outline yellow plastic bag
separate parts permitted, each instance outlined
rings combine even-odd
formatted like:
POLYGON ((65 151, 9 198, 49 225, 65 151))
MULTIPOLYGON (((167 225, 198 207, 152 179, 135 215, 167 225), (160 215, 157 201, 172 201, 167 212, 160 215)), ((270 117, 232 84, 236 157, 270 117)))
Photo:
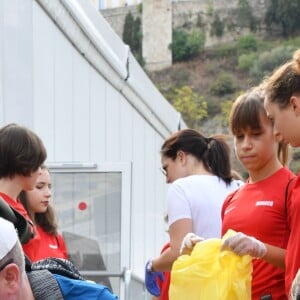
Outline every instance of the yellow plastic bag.
MULTIPOLYGON (((220 251, 222 239, 209 239, 197 244, 190 255, 182 255, 174 262, 171 273, 171 280, 169 292, 169 300, 251 300, 251 278, 252 268, 251 257, 247 255, 241 257, 235 254, 231 251, 220 251)), ((236 233, 230 229, 224 236, 223 239, 230 236, 236 233)))

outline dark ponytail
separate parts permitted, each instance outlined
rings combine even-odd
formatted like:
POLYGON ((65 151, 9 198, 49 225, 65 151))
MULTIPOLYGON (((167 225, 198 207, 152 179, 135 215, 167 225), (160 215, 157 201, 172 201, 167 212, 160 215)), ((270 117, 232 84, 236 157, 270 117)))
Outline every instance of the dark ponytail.
POLYGON ((230 155, 230 148, 225 140, 225 136, 219 135, 215 135, 207 138, 194 129, 184 129, 175 133, 168 139, 164 143, 161 148, 161 154, 174 160, 176 159, 178 151, 182 151, 191 154, 204 164, 204 166, 208 171, 222 179, 227 185, 232 181, 230 155))
POLYGON ((219 136, 214 136, 210 137, 211 141, 209 143, 209 147, 208 151, 207 160, 202 161, 209 164, 209 168, 213 174, 221 178, 228 184, 232 181, 231 167, 230 156, 230 148, 225 140, 225 136, 217 135, 219 136))

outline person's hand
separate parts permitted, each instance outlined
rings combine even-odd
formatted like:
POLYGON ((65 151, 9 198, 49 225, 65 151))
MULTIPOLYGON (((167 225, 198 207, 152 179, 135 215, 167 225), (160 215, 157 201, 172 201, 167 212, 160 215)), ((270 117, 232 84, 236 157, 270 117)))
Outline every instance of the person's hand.
POLYGON ((148 291, 151 295, 158 297, 160 296, 160 289, 157 283, 157 278, 158 278, 162 281, 164 281, 164 277, 162 272, 157 272, 149 270, 151 269, 152 261, 150 260, 148 260, 145 267, 145 284, 148 291))
POLYGON ((193 233, 187 233, 182 242, 180 250, 180 255, 186 254, 190 254, 192 251, 196 243, 200 242, 204 240, 204 238, 200 237, 193 233))
POLYGON ((236 254, 240 256, 247 255, 247 254, 253 257, 257 258, 261 258, 266 254, 267 250, 265 244, 251 236, 248 236, 240 232, 239 232, 235 234, 235 235, 224 240, 222 244, 221 250, 228 250, 228 249, 236 253, 236 254))

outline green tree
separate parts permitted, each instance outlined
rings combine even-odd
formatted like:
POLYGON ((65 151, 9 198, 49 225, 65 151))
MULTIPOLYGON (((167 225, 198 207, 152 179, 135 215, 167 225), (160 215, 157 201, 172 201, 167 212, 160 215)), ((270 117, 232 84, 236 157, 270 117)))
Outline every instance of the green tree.
POLYGON ((129 11, 126 16, 125 19, 124 27, 123 32, 123 39, 124 43, 130 46, 131 46, 133 38, 133 29, 134 19, 132 13, 129 11))
POLYGON ((219 96, 223 96, 227 94, 231 94, 235 92, 236 90, 236 86, 235 81, 232 75, 229 73, 222 71, 216 79, 212 84, 210 89, 212 94, 215 95, 219 96))
POLYGON ((214 16, 214 18, 211 27, 211 36, 213 36, 222 37, 224 33, 224 24, 217 13, 214 16))
POLYGON ((239 55, 246 54, 250 52, 256 52, 258 49, 258 40, 256 36, 252 34, 248 34, 240 37, 239 38, 237 42, 237 46, 238 52, 239 55))
POLYGON ((175 95, 172 102, 175 109, 181 113, 183 118, 189 127, 194 128, 198 128, 200 125, 200 121, 208 115, 207 110, 207 102, 203 100, 203 97, 192 91, 191 87, 187 86, 180 87, 182 88, 175 89, 175 95))
POLYGON ((297 50, 297 47, 289 46, 280 46, 274 48, 269 51, 266 51, 259 54, 258 58, 254 61, 252 66, 250 69, 250 75, 251 75, 257 79, 257 81, 261 80, 267 75, 282 64, 286 62, 291 59, 295 50, 297 50))
POLYGON ((256 24, 257 22, 253 14, 252 8, 249 3, 248 0, 239 0, 238 5, 237 12, 237 19, 240 25, 244 26, 249 27, 251 31, 256 31, 256 24))
POLYGON ((221 120, 222 124, 224 127, 228 127, 229 125, 229 118, 231 110, 233 104, 233 100, 227 100, 222 102, 221 101, 220 107, 221 105, 221 120))
POLYGON ((140 17, 134 18, 131 12, 129 11, 125 18, 124 28, 123 33, 123 42, 130 46, 130 48, 133 54, 139 63, 143 66, 145 62, 144 61, 142 55, 142 34, 141 21, 140 17))
POLYGON ((187 57, 185 48, 186 48, 187 41, 188 35, 185 31, 179 30, 174 30, 172 35, 173 35, 172 39, 173 41, 170 45, 169 47, 172 51, 172 56, 174 62, 183 60, 187 57))
POLYGON ((300 11, 300 0, 271 0, 270 4, 267 10, 265 17, 265 21, 268 26, 272 26, 272 24, 280 24, 282 31, 282 36, 290 36, 294 34, 300 30, 300 17, 299 19, 300 11))
POLYGON ((132 49, 132 51, 135 53, 140 53, 141 51, 142 38, 141 21, 140 17, 138 17, 134 20, 133 24, 132 41, 132 45, 131 43, 132 49))
POLYGON ((170 45, 169 47, 172 51, 172 55, 173 61, 182 61, 187 60, 195 56, 200 54, 203 51, 205 42, 205 37, 202 31, 200 30, 193 30, 190 34, 182 30, 174 30, 172 39, 173 41, 170 45))

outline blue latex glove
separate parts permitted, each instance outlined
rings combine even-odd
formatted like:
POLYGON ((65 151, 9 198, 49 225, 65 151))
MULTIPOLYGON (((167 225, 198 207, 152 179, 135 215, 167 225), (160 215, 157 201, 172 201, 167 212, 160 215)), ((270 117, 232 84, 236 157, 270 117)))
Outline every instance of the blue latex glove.
POLYGON ((150 262, 150 260, 147 261, 145 268, 145 284, 148 291, 148 292, 154 296, 159 297, 160 295, 160 289, 158 285, 157 284, 157 280, 156 282, 157 277, 160 278, 161 281, 164 281, 164 277, 162 272, 153 272, 149 271, 147 267, 150 262))

